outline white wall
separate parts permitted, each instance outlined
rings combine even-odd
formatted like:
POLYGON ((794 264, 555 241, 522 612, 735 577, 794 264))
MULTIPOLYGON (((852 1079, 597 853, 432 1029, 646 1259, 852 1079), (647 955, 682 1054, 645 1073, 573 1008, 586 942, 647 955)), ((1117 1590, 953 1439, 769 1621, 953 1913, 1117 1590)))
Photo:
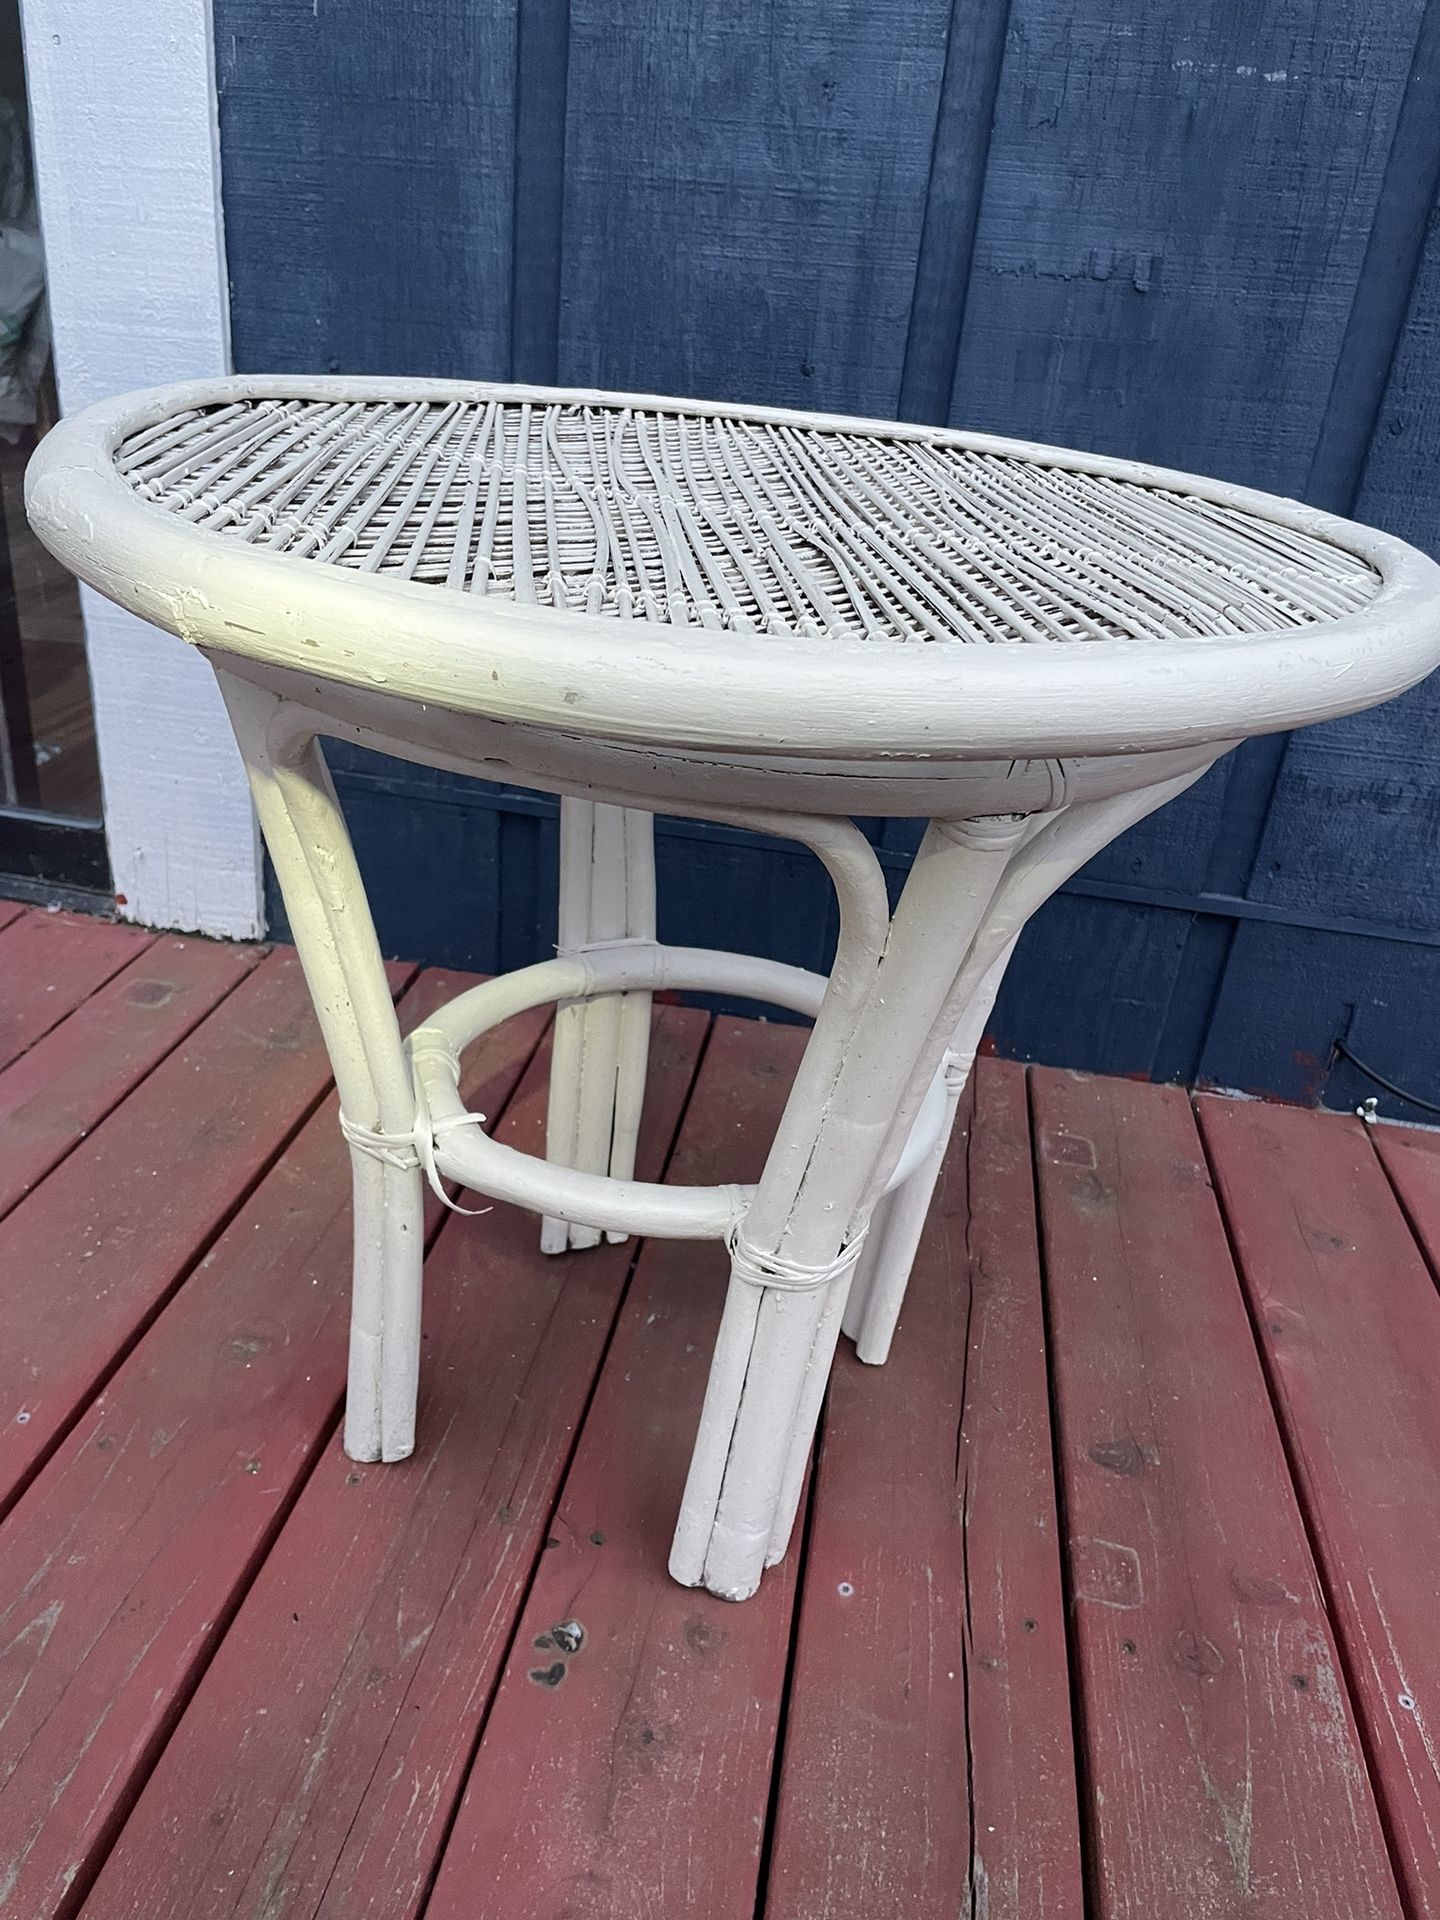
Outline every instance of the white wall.
MULTIPOLYGON (((62 408, 67 412, 126 389, 229 371, 228 311, 209 0, 21 0, 37 176, 62 408)), ((117 894, 126 916, 152 924, 247 938, 261 930, 259 845, 239 759, 207 664, 183 645, 85 591, 84 598, 108 841, 117 894)))

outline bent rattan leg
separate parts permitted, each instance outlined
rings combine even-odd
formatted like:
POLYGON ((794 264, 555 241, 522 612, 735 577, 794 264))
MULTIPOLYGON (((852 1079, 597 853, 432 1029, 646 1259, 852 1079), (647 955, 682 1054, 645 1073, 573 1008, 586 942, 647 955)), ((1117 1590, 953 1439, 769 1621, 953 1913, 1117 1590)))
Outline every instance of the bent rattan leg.
POLYGON ((848 953, 844 914, 836 971, 863 974, 864 996, 846 1009, 841 1033, 827 1032, 827 1002, 811 1042, 829 1046, 835 1067, 823 1089, 803 1088, 801 1072, 735 1249, 732 1280, 670 1568, 677 1578, 737 1600, 754 1591, 767 1558, 793 1450, 807 1451, 849 1283, 849 1261, 874 1201, 866 1193, 911 1081, 932 1074, 939 1059, 921 1060, 955 977, 954 941, 968 945, 994 891, 1018 826, 997 837, 998 845, 963 845, 932 829, 921 849, 889 933, 860 956, 848 953))
POLYGON ((799 1182, 779 1177, 808 1121, 792 1100, 736 1251, 731 1286, 671 1564, 674 1577, 737 1600, 756 1590, 762 1570, 785 1552, 851 1278, 848 1260, 892 1171, 926 1085, 970 1005, 1036 905, 1096 849, 1197 776, 1120 798, 1073 808, 1033 833, 1023 821, 981 821, 932 826, 912 870, 863 1007, 855 1017, 829 1097, 808 1116, 810 1146, 799 1182))
MULTIPOLYGON (((959 970, 939 1026, 932 1033, 922 1058, 937 1066, 949 1036, 973 1053, 988 1015, 988 1004, 977 1005, 999 978, 1013 945, 1031 916, 1069 876, 1120 833, 1191 785, 1201 775, 1200 770, 1108 800, 1074 805, 1053 816, 1036 816, 1024 830, 993 900, 959 970)), ((839 1308, 822 1323, 794 1428, 766 1564, 772 1564, 784 1555, 793 1525, 847 1289, 837 1289, 839 1308)), ((878 1198, 914 1118, 925 1082, 916 1076, 898 1110, 858 1212, 864 1219, 878 1198)), ((897 1315, 903 1286, 893 1302, 897 1315)))
POLYGON ((887 1194, 875 1209, 842 1321, 842 1330, 854 1341, 858 1357, 867 1364, 882 1365, 888 1356, 917 1251, 953 1131, 959 1104, 1013 947, 1012 940, 986 975, 961 1021, 945 1057, 946 1119, 929 1152, 904 1184, 887 1194))
POLYGON ((859 1359, 877 1366, 888 1360, 891 1342, 942 1166, 952 1137, 963 1083, 948 1059, 946 1065, 946 1113, 944 1123, 929 1151, 906 1182, 883 1197, 874 1210, 842 1317, 841 1330, 854 1342, 859 1359))
MULTIPOLYGON (((629 991, 565 1003, 557 1010, 553 1039, 547 1132, 547 1158, 555 1164, 623 1179, 632 1178, 644 1093, 650 1030, 650 994, 629 991)), ((655 896, 652 816, 642 811, 565 797, 561 803, 559 952, 563 955, 624 941, 649 941, 655 938, 655 896)), ((599 1230, 546 1217, 542 1225, 541 1250, 550 1254, 599 1243, 599 1230)))
MULTIPOLYGON (((309 722, 274 696, 222 672, 218 676, 247 770, 260 822, 282 891, 293 935, 324 1035, 345 1119, 354 1128, 403 1138, 414 1126, 416 1105, 395 1011, 362 884, 333 787, 309 722)), ((419 1355, 423 1241, 423 1182, 417 1156, 375 1151, 351 1142, 354 1202, 353 1290, 344 1445, 355 1460, 399 1460, 413 1451, 419 1355)))

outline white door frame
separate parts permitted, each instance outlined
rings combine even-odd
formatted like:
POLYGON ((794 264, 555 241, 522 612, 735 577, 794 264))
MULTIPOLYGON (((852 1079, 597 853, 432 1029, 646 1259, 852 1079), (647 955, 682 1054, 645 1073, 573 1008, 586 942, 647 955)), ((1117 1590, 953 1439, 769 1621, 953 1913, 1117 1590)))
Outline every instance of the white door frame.
MULTIPOLYGON (((21 0, 38 195, 44 237, 59 394, 66 412, 132 388, 230 371, 229 304, 220 192, 220 163, 210 0, 21 0)), ((209 667, 197 654, 86 590, 83 599, 110 860, 121 913, 147 924, 246 938, 263 931, 260 846, 238 753, 209 667)))

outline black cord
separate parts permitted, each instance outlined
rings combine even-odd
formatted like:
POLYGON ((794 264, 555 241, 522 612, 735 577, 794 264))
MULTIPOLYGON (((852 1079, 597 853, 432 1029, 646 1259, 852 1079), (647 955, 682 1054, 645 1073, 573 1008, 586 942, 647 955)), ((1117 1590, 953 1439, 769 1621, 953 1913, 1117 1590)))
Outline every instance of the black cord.
POLYGON ((1402 1088, 1377 1071, 1356 1055, 1343 1039, 1337 1038, 1333 1044, 1333 1052, 1341 1056, 1372 1081, 1393 1096, 1440 1118, 1440 1104, 1436 1104, 1402 1088))

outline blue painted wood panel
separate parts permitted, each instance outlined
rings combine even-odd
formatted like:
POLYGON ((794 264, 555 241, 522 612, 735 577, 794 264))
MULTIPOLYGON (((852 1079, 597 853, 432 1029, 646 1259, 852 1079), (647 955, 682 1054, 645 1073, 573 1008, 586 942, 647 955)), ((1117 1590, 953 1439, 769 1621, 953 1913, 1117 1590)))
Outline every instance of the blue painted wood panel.
POLYGON ((1216 1085, 1351 1108, 1373 1094, 1385 1115, 1416 1120, 1434 1119, 1419 1107, 1396 1100, 1333 1052, 1339 1038, 1377 1072, 1434 1104, 1440 1094, 1440 1026, 1431 1013, 1440 996, 1440 947, 1377 941, 1303 929, 1249 924, 1237 930, 1231 965, 1238 989, 1223 994, 1210 1021, 1198 1076, 1216 1085))
POLYGON ((782 0, 717 8, 699 0, 572 0, 560 353, 561 382, 892 415, 896 413, 944 65, 949 0, 916 0, 878 8, 871 0, 782 0))
MULTIPOLYGON (((1159 461, 1297 495, 1306 492, 1379 207, 1424 11, 1423 2, 1358 10, 1339 0, 1304 8, 1273 0, 1258 5, 1118 6, 1097 0, 1056 9, 1050 0, 1015 0, 1002 72, 950 416, 955 421, 1159 461)), ((1112 878, 1143 873, 1161 888, 1245 890, 1278 762, 1280 746, 1251 748, 1103 857, 1091 871, 1112 878)), ((1223 975, 1228 945, 1203 928, 1196 938, 1223 975)))
MULTIPOLYGON (((325 749, 346 814, 386 957, 404 958, 422 952, 429 963, 489 973, 512 969, 554 954, 558 874, 558 802, 522 789, 478 783, 450 773, 405 765, 378 754, 327 741, 325 749)), ((833 892, 820 864, 808 850, 758 834, 661 816, 656 835, 660 938, 679 944, 748 949, 824 973, 832 963, 839 920, 833 892)), ((284 906, 270 874, 267 901, 271 931, 283 938, 288 932, 284 906)), ((896 855, 882 855, 896 895, 907 863, 896 855)), ((706 1002, 729 1011, 755 1011, 748 1003, 716 999, 706 1002)))
POLYGON ((236 369, 433 374, 437 376, 506 377, 510 359, 515 133, 516 0, 429 0, 399 7, 386 0, 216 0, 214 19, 233 348, 236 369))
MULTIPOLYGON (((1440 539, 1440 0, 1199 0, 836 0, 676 0, 429 0, 404 10, 364 0, 214 0, 236 365, 465 373, 666 390, 960 422, 1185 465, 1310 498, 1434 546, 1440 539)), ((1338 1036, 1415 1091, 1440 1096, 1440 1060, 1417 1028, 1440 961, 1440 787, 1430 690, 1369 716, 1245 750, 1097 860, 1027 933, 995 1018, 999 1044, 1028 1058, 1354 1101, 1365 1087, 1332 1053, 1338 1036)), ((515 966, 553 943, 554 824, 552 803, 361 756, 337 759, 384 936, 456 965, 515 966)), ((834 915, 813 862, 774 843, 678 822, 661 827, 662 931, 677 940, 721 940, 824 966, 834 915)), ((917 836, 912 822, 866 823, 897 887, 917 836)))
MULTIPOLYGON (((1394 925, 1440 928, 1440 680, 1440 675, 1397 702, 1293 737, 1286 756, 1283 782, 1270 811, 1254 888, 1257 897, 1288 905, 1320 895, 1332 901, 1337 912, 1394 925)), ((1440 215, 1432 201, 1421 264, 1355 502, 1356 517, 1387 528, 1440 556, 1440 215)), ((1440 153, 1439 113, 1431 126, 1432 145, 1440 153)))
POLYGON ((1209 4, 1116 4, 1116 0, 1014 0, 951 409, 952 421, 1135 456, 1297 495, 1304 490, 1366 251, 1425 2, 1398 0, 1358 9, 1347 0, 1209 0, 1209 4))
POLYGON ((1063 895, 1051 900, 1025 931, 1007 974, 991 1027, 1000 1051, 1026 1060, 1074 1063, 1075 1035, 1085 1034, 1085 1067, 1093 1071, 1155 1077, 1161 1068, 1160 1049, 1184 957, 1191 916, 1147 906, 1063 895))

